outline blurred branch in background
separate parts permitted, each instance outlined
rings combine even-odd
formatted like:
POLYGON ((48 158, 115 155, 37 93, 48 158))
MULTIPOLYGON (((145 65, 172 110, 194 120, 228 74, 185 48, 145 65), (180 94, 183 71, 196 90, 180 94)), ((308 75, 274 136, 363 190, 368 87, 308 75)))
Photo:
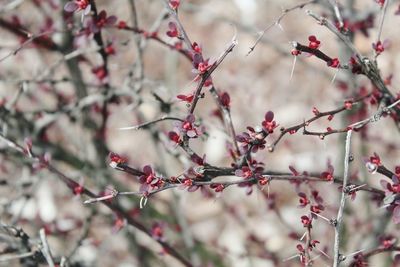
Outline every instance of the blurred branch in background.
POLYGON ((217 1, 159 0, 155 1, 45 0, 26 1, 10 0, 0 6, 0 173, 0 264, 11 266, 195 266, 395 266, 400 263, 399 245, 396 231, 400 222, 400 175, 398 133, 400 113, 396 56, 399 36, 396 28, 400 7, 395 1, 383 0, 355 1, 297 1, 225 0, 217 1))

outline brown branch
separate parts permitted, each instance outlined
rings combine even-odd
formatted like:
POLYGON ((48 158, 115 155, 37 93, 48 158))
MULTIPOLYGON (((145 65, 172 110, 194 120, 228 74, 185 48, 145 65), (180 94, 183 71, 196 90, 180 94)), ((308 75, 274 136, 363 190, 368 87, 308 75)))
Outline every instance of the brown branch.
POLYGON ((180 34, 182 35, 182 38, 187 48, 190 52, 194 52, 193 51, 192 43, 181 22, 178 16, 177 10, 175 10, 169 5, 169 1, 168 0, 164 0, 165 5, 169 12, 175 20, 178 26, 180 34))
POLYGON ((394 173, 385 167, 386 166, 381 165, 380 167, 379 165, 376 171, 381 174, 391 179, 392 179, 395 174, 396 173, 394 173))
MULTIPOLYGON (((344 106, 332 110, 324 112, 319 112, 313 117, 307 120, 302 123, 292 126, 288 128, 282 128, 281 131, 280 135, 278 137, 268 148, 270 152, 273 152, 275 148, 280 141, 287 133, 296 132, 301 129, 303 128, 303 134, 307 135, 311 135, 324 136, 335 133, 340 133, 348 131, 347 126, 345 129, 328 131, 324 132, 310 132, 305 129, 305 127, 311 125, 309 124, 323 117, 326 117, 335 115, 348 109, 344 106)), ((372 94, 368 94, 366 95, 358 98, 353 101, 352 100, 352 105, 358 104, 359 103, 370 96, 372 94)))
POLYGON ((329 135, 337 133, 343 133, 349 131, 350 129, 354 129, 355 131, 359 130, 368 124, 371 123, 379 121, 383 116, 385 114, 389 114, 390 110, 400 103, 400 99, 396 101, 387 107, 382 108, 377 112, 371 116, 366 119, 363 120, 352 124, 344 128, 340 129, 334 129, 336 130, 330 129, 329 131, 321 132, 311 132, 307 130, 306 129, 306 125, 304 125, 303 130, 303 134, 306 135, 311 135, 318 136, 322 139, 329 135))
POLYGON ((232 40, 231 43, 220 56, 212 65, 206 72, 201 75, 201 80, 198 85, 195 92, 193 100, 191 104, 190 111, 191 114, 193 114, 200 96, 203 87, 206 81, 222 62, 229 53, 233 51, 233 49, 237 44, 237 40, 235 39, 236 35, 232 40))
POLYGON ((129 27, 129 26, 119 29, 132 32, 137 34, 141 34, 144 38, 148 39, 153 40, 166 47, 178 52, 184 56, 190 61, 192 60, 192 59, 189 53, 184 49, 177 49, 175 46, 168 43, 162 39, 155 33, 154 34, 146 32, 145 30, 134 27, 129 27))
MULTIPOLYGON (((293 48, 299 51, 308 53, 314 55, 324 61, 328 64, 330 64, 333 60, 334 59, 330 57, 318 49, 314 49, 307 46, 301 44, 297 42, 291 42, 293 48)), ((340 66, 338 67, 343 68, 343 66, 340 66)))
MULTIPOLYGON (((221 184, 226 187, 243 183, 251 183, 255 184, 258 182, 258 178, 242 179, 230 180, 218 182, 212 181, 216 178, 224 176, 235 176, 235 168, 218 167, 209 165, 202 166, 202 177, 198 179, 193 179, 193 185, 203 186, 215 184, 221 184)), ((290 173, 269 171, 265 171, 261 174, 270 181, 305 182, 320 182, 324 183, 329 182, 333 182, 337 184, 343 184, 343 180, 336 176, 332 181, 321 178, 318 174, 314 173, 307 175, 298 175, 296 176, 290 173)), ((364 191, 383 196, 385 195, 384 191, 368 185, 355 183, 348 183, 348 188, 357 188, 357 191, 364 191)), ((162 187, 149 192, 149 196, 165 190, 175 188, 182 185, 179 180, 162 179, 166 184, 162 187)), ((140 176, 145 174, 141 171, 124 164, 118 164, 116 169, 130 174, 134 176, 140 176)), ((116 191, 114 197, 120 195, 127 195, 131 194, 136 195, 144 195, 140 192, 120 192, 116 191)), ((351 190, 347 193, 354 193, 354 190, 351 190)))

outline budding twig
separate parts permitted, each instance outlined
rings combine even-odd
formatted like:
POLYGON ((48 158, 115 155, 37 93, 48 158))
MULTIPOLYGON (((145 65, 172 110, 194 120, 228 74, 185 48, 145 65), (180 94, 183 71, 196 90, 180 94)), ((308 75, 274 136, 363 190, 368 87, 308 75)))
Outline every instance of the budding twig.
POLYGON ((179 121, 183 122, 185 120, 179 119, 181 118, 166 116, 164 116, 160 118, 152 121, 147 122, 137 125, 133 126, 123 127, 119 128, 119 130, 137 130, 145 128, 162 121, 168 120, 172 120, 179 121))

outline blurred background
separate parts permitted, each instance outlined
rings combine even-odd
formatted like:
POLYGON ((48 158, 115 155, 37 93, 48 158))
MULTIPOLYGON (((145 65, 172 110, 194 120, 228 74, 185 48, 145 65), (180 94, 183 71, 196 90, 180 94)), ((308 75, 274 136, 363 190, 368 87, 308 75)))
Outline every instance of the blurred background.
MULTIPOLYGON (((122 131, 118 129, 157 119, 166 114, 161 108, 160 99, 167 103, 169 114, 184 119, 188 109, 186 104, 175 97, 180 94, 191 94, 196 87, 191 63, 186 57, 154 39, 116 27, 122 21, 151 33, 155 31, 165 43, 174 46, 177 40, 166 35, 170 20, 163 0, 141 0, 95 1, 98 10, 117 17, 117 22, 101 29, 104 47, 111 46, 107 58, 108 75, 101 77, 102 58, 92 32, 85 30, 90 13, 82 19, 82 11, 68 14, 62 10, 67 1, 55 0, 0 0, 0 121, 2 134, 21 145, 31 139, 36 155, 51 155, 51 161, 66 175, 96 193, 114 188, 120 191, 138 191, 140 187, 137 178, 109 167, 108 150, 128 158, 128 164, 140 170, 147 164, 166 176, 177 176, 194 165, 179 148, 170 143, 166 134, 174 128, 172 121, 163 121, 147 129, 122 131), (108 101, 106 121, 102 104, 106 97, 108 101)), ((22 155, 11 151, 3 141, 0 147, 0 219, 2 227, 0 243, 0 266, 38 266, 28 260, 3 257, 23 253, 19 239, 10 233, 12 227, 22 228, 30 237, 29 246, 33 250, 40 244, 39 229, 44 228, 54 258, 67 257, 66 266, 182 266, 179 262, 165 252, 155 239, 162 238, 197 266, 301 266, 296 247, 305 230, 299 218, 308 211, 299 207, 298 191, 308 194, 315 189, 323 196, 325 205, 323 216, 329 219, 336 216, 340 192, 337 185, 325 183, 303 184, 297 191, 293 184, 276 180, 264 188, 255 188, 250 196, 243 187, 231 186, 219 194, 206 195, 176 188, 153 195, 143 209, 139 209, 139 197, 121 196, 114 200, 153 233, 152 239, 133 227, 126 225, 120 217, 99 203, 84 205, 86 197, 72 194, 71 190, 46 169, 40 170, 22 155)), ((249 55, 249 50, 263 30, 277 21, 286 9, 299 5, 300 1, 278 0, 181 0, 178 15, 190 39, 201 46, 205 58, 215 61, 236 36, 238 44, 212 75, 215 87, 230 94, 232 121, 237 134, 244 132, 248 126, 260 126, 267 111, 273 111, 279 127, 266 141, 270 145, 279 135, 279 128, 296 125, 313 116, 313 106, 322 112, 342 107, 344 101, 359 96, 360 89, 370 93, 374 88, 366 77, 329 67, 321 59, 303 54, 295 58, 291 53, 293 40, 307 46, 309 36, 314 35, 321 41, 321 51, 345 64, 352 55, 337 37, 305 12, 309 10, 334 22, 333 8, 329 1, 315 1, 286 13, 277 25, 272 26, 249 55)), ((300 129, 296 134, 284 136, 272 153, 265 148, 253 157, 264 164, 266 170, 289 173, 289 164, 301 172, 320 173, 326 170, 328 161, 335 167, 335 175, 342 177, 345 133, 329 135, 322 140, 317 136, 305 136, 300 129)), ((390 222, 390 214, 370 199, 372 195, 360 191, 354 201, 349 201, 346 211, 342 252, 346 255, 379 246, 379 236, 387 233, 398 233, 399 227, 390 222)), ((396 127, 390 119, 381 119, 353 136, 351 176, 358 181, 381 188, 379 174, 368 174, 363 161, 376 151, 389 169, 394 169, 400 154, 396 127)), ((226 147, 231 140, 223 124, 213 113, 217 106, 206 88, 205 97, 199 101, 195 114, 208 133, 191 142, 191 147, 211 165, 230 168, 232 161, 226 147)), ((365 56, 373 57, 382 10, 378 3, 372 0, 362 1, 339 1, 343 18, 353 25, 352 39, 356 48, 365 56)), ((389 1, 380 40, 388 40, 388 48, 376 59, 383 78, 392 77, 388 87, 396 96, 400 61, 398 25, 400 17, 395 15, 399 1, 389 1)), ((331 266, 334 230, 327 221, 320 218, 313 223, 313 238, 320 242, 312 255, 314 266, 331 266)), ((327 127, 338 129, 372 115, 378 108, 366 101, 360 108, 337 115, 331 122, 323 118, 311 124, 307 130, 325 131, 327 127)), ((370 266, 393 266, 393 254, 387 253, 370 258, 370 266)), ((221 177, 217 180, 225 181, 236 177, 221 177)))

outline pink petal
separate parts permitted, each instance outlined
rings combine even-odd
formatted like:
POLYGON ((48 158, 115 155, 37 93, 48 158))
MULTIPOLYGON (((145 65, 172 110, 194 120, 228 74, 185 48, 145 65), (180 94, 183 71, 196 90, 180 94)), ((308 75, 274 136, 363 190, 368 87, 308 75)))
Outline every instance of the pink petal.
POLYGON ((77 10, 78 9, 78 5, 74 2, 70 1, 71 2, 67 2, 64 7, 64 9, 66 12, 70 12, 71 13, 77 10))
POLYGON ((252 186, 248 186, 246 189, 246 195, 251 195, 253 191, 253 190, 252 186))
POLYGON ((143 167, 143 172, 148 175, 151 174, 152 174, 152 168, 148 165, 147 165, 143 167))
POLYGON ((193 192, 197 191, 200 187, 196 185, 192 185, 194 186, 190 186, 187 190, 189 192, 193 192))
POLYGON ((393 211, 393 218, 392 216, 393 221, 395 224, 399 224, 400 222, 400 205, 397 205, 393 211))
POLYGON ((191 138, 193 138, 197 136, 196 132, 192 130, 191 130, 187 132, 187 136, 191 138))
POLYGON ((84 15, 88 15, 90 13, 91 9, 91 5, 88 5, 85 9, 83 13, 84 15))
POLYGON ((173 31, 177 29, 177 27, 175 23, 173 22, 169 22, 168 25, 169 29, 173 31))
POLYGON ((193 56, 193 63, 196 68, 197 66, 201 61, 202 63, 202 58, 201 54, 195 53, 193 56))
POLYGON ((115 16, 111 16, 107 18, 106 23, 106 24, 110 26, 115 24, 117 21, 117 17, 115 16))
POLYGON ((108 17, 107 16, 107 14, 105 10, 102 10, 98 15, 99 20, 100 19, 108 17))
POLYGON ((91 23, 90 26, 90 30, 92 33, 96 33, 99 32, 99 28, 97 27, 95 23, 91 23))
POLYGON ((171 37, 175 37, 175 35, 173 31, 168 31, 166 32, 167 36, 171 37))
POLYGON ((384 180, 380 180, 380 183, 383 189, 384 188, 386 191, 387 189, 387 187, 389 183, 388 182, 384 180))
POLYGON ((243 171, 239 169, 235 171, 235 176, 242 177, 243 175, 243 171))
POLYGON ((299 174, 297 170, 292 166, 289 166, 290 171, 292 172, 294 176, 298 176, 299 174))
POLYGON ((191 122, 189 123, 193 123, 195 120, 195 116, 192 114, 191 114, 187 116, 186 121, 191 122))
POLYGON ((265 115, 265 121, 270 122, 272 121, 274 117, 274 113, 272 111, 268 111, 265 115))
POLYGON ((139 192, 142 193, 147 193, 149 190, 149 185, 145 183, 144 184, 143 183, 139 189, 139 192))

